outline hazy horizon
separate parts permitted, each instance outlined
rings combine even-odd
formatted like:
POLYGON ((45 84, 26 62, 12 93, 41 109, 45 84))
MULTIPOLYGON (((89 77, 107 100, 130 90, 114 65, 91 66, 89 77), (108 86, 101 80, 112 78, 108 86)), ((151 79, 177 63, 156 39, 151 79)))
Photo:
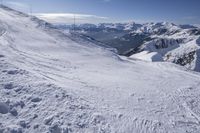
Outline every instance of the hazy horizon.
POLYGON ((35 15, 52 23, 64 23, 69 24, 73 23, 74 13, 76 17, 77 23, 91 23, 95 24, 100 23, 111 23, 128 22, 133 21, 137 23, 156 22, 171 22, 177 24, 200 24, 200 18, 199 9, 198 5, 200 5, 200 1, 196 0, 184 0, 186 1, 178 0, 175 1, 171 0, 166 1, 164 0, 153 0, 150 2, 146 0, 96 0, 75 0, 77 1, 70 0, 64 1, 66 0, 45 0, 41 1, 37 0, 4 0, 3 4, 10 7, 23 12, 28 13, 32 12, 35 15))

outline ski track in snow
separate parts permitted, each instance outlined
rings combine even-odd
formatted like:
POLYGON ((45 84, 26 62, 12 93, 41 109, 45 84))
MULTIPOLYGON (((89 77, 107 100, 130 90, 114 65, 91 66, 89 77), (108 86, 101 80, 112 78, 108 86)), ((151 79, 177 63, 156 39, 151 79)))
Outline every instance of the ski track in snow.
POLYGON ((122 59, 114 53, 81 38, 75 35, 65 35, 53 29, 49 28, 44 29, 38 26, 38 20, 25 16, 17 12, 8 9, 0 8, 0 25, 0 117, 0 132, 29 133, 41 132, 60 133, 127 133, 184 133, 188 132, 193 133, 198 133, 200 130, 200 107, 199 102, 200 90, 200 76, 198 73, 187 71, 183 68, 170 63, 153 63, 136 60, 122 59))

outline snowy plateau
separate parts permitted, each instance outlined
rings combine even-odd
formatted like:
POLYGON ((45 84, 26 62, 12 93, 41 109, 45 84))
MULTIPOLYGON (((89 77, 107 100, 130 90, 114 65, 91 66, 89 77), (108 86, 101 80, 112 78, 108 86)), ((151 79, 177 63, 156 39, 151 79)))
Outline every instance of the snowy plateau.
MULTIPOLYGON (((184 67, 168 62, 150 62, 118 55, 114 50, 89 40, 77 34, 64 33, 53 27, 50 24, 35 17, 24 14, 3 6, 0 9, 0 133, 200 133, 200 73, 189 70, 184 67)), ((193 40, 195 47, 198 41, 193 40)), ((191 45, 188 42, 187 46, 191 45)), ((141 55, 148 53, 144 52, 141 55)), ((161 56, 156 56, 157 59, 161 56)), ((155 56, 153 52, 151 55, 155 56)))

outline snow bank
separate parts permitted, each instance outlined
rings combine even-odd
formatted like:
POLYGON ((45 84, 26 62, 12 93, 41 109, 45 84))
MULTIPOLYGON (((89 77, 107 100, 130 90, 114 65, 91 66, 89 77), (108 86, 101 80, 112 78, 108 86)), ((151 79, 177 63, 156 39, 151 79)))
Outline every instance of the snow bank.
POLYGON ((159 53, 153 52, 143 51, 137 54, 133 54, 135 55, 130 56, 130 58, 134 58, 139 59, 146 61, 150 61, 154 62, 163 61, 162 57, 159 53))

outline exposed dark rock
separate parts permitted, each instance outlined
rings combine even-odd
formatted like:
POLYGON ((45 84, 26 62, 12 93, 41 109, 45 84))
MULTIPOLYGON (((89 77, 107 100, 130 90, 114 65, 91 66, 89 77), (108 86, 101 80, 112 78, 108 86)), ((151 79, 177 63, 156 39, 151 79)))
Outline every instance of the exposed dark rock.
POLYGON ((173 62, 182 66, 184 66, 188 64, 191 64, 194 59, 195 59, 194 54, 195 56, 196 51, 193 51, 187 54, 185 54, 181 57, 176 60, 173 61, 173 62))

